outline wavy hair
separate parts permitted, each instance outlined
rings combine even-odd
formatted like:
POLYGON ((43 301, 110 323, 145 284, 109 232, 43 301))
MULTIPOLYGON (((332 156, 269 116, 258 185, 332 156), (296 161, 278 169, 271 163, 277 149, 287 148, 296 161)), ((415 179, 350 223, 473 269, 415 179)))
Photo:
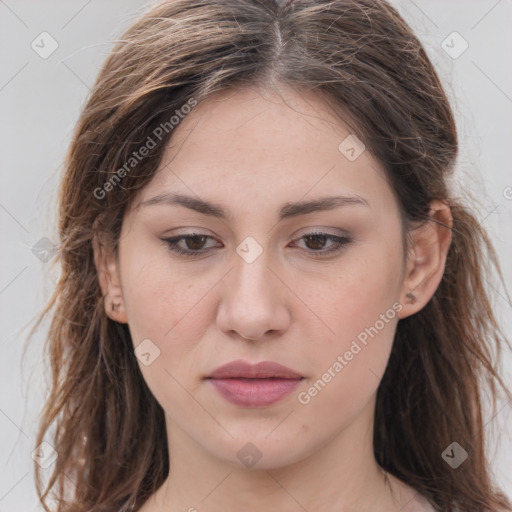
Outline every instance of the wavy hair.
POLYGON ((52 381, 41 415, 36 444, 50 438, 59 455, 46 484, 42 482, 40 467, 35 463, 37 492, 47 511, 50 497, 55 500, 57 512, 96 512, 138 510, 166 479, 169 469, 164 413, 141 376, 127 326, 107 318, 94 262, 93 238, 107 235, 116 248, 125 212, 138 191, 152 179, 173 130, 164 130, 158 144, 128 172, 120 171, 136 150, 191 99, 200 102, 219 91, 254 85, 264 88, 280 83, 321 96, 384 166, 402 213, 404 228, 428 218, 430 200, 448 202, 453 216, 452 240, 442 281, 429 303, 418 313, 399 322, 389 362, 377 393, 373 445, 378 464, 425 496, 436 510, 473 512, 512 510, 510 502, 493 483, 485 448, 483 406, 489 395, 495 410, 499 390, 512 397, 496 369, 503 346, 510 346, 494 316, 485 280, 491 265, 501 274, 492 245, 468 205, 450 191, 447 182, 454 169, 458 148, 456 127, 450 105, 434 68, 418 39, 395 9, 382 0, 193 0, 170 0, 151 6, 119 39, 104 64, 77 123, 66 159, 59 199, 59 282, 40 319, 52 317, 44 350, 52 381), (441 453, 456 440, 470 455, 456 471, 442 460, 441 453))

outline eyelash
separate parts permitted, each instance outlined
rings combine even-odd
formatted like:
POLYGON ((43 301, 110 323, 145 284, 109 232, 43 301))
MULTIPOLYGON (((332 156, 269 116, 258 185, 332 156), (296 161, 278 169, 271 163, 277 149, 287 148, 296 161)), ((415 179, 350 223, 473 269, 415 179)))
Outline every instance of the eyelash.
MULTIPOLYGON (((297 240, 301 240, 309 237, 316 236, 325 237, 326 241, 330 241, 335 244, 326 250, 301 250, 309 255, 317 255, 321 257, 341 252, 352 240, 346 236, 339 236, 327 233, 319 232, 313 232, 305 234, 297 240)), ((214 238, 210 236, 197 233, 193 233, 185 235, 180 235, 175 237, 163 239, 161 240, 167 245, 170 250, 186 257, 192 257, 207 253, 211 249, 204 249, 195 251, 180 248, 177 244, 181 241, 197 237, 201 237, 209 239, 214 238)))

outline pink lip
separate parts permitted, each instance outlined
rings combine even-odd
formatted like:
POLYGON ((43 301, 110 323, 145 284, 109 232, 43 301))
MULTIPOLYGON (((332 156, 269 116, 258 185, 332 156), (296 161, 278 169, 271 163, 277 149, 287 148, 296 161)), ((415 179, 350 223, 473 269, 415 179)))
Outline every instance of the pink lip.
POLYGON ((215 370, 208 378, 212 384, 226 400, 236 405, 249 407, 266 406, 276 402, 282 399, 293 391, 303 378, 300 374, 280 364, 268 361, 263 362, 253 365, 241 360, 237 360, 222 366, 215 370))

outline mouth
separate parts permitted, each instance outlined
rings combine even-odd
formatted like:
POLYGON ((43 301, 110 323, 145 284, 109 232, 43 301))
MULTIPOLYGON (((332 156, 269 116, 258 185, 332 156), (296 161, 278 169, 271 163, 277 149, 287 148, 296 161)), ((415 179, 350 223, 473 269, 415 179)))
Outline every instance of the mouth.
POLYGON ((266 361, 253 365, 244 361, 238 360, 219 367, 212 374, 206 378, 220 394, 224 399, 233 404, 245 407, 265 407, 282 400, 292 392, 305 377, 289 368, 274 362, 266 361))

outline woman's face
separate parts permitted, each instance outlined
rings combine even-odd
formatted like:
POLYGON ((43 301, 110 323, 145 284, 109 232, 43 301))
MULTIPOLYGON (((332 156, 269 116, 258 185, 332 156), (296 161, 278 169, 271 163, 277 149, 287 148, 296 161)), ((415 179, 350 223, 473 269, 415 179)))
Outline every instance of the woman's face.
POLYGON ((329 117, 328 108, 312 95, 298 95, 285 88, 286 105, 278 95, 245 89, 222 94, 196 106, 177 126, 155 178, 143 189, 125 217, 121 235, 117 267, 124 310, 144 378, 164 411, 174 439, 180 439, 218 459, 263 468, 278 467, 305 459, 348 430, 372 425, 376 391, 388 361, 404 291, 401 223, 398 206, 381 166, 340 123, 329 117), (243 372, 211 378, 216 369, 233 361, 279 363, 296 374, 243 372), (195 239, 176 238, 196 234, 195 239))

